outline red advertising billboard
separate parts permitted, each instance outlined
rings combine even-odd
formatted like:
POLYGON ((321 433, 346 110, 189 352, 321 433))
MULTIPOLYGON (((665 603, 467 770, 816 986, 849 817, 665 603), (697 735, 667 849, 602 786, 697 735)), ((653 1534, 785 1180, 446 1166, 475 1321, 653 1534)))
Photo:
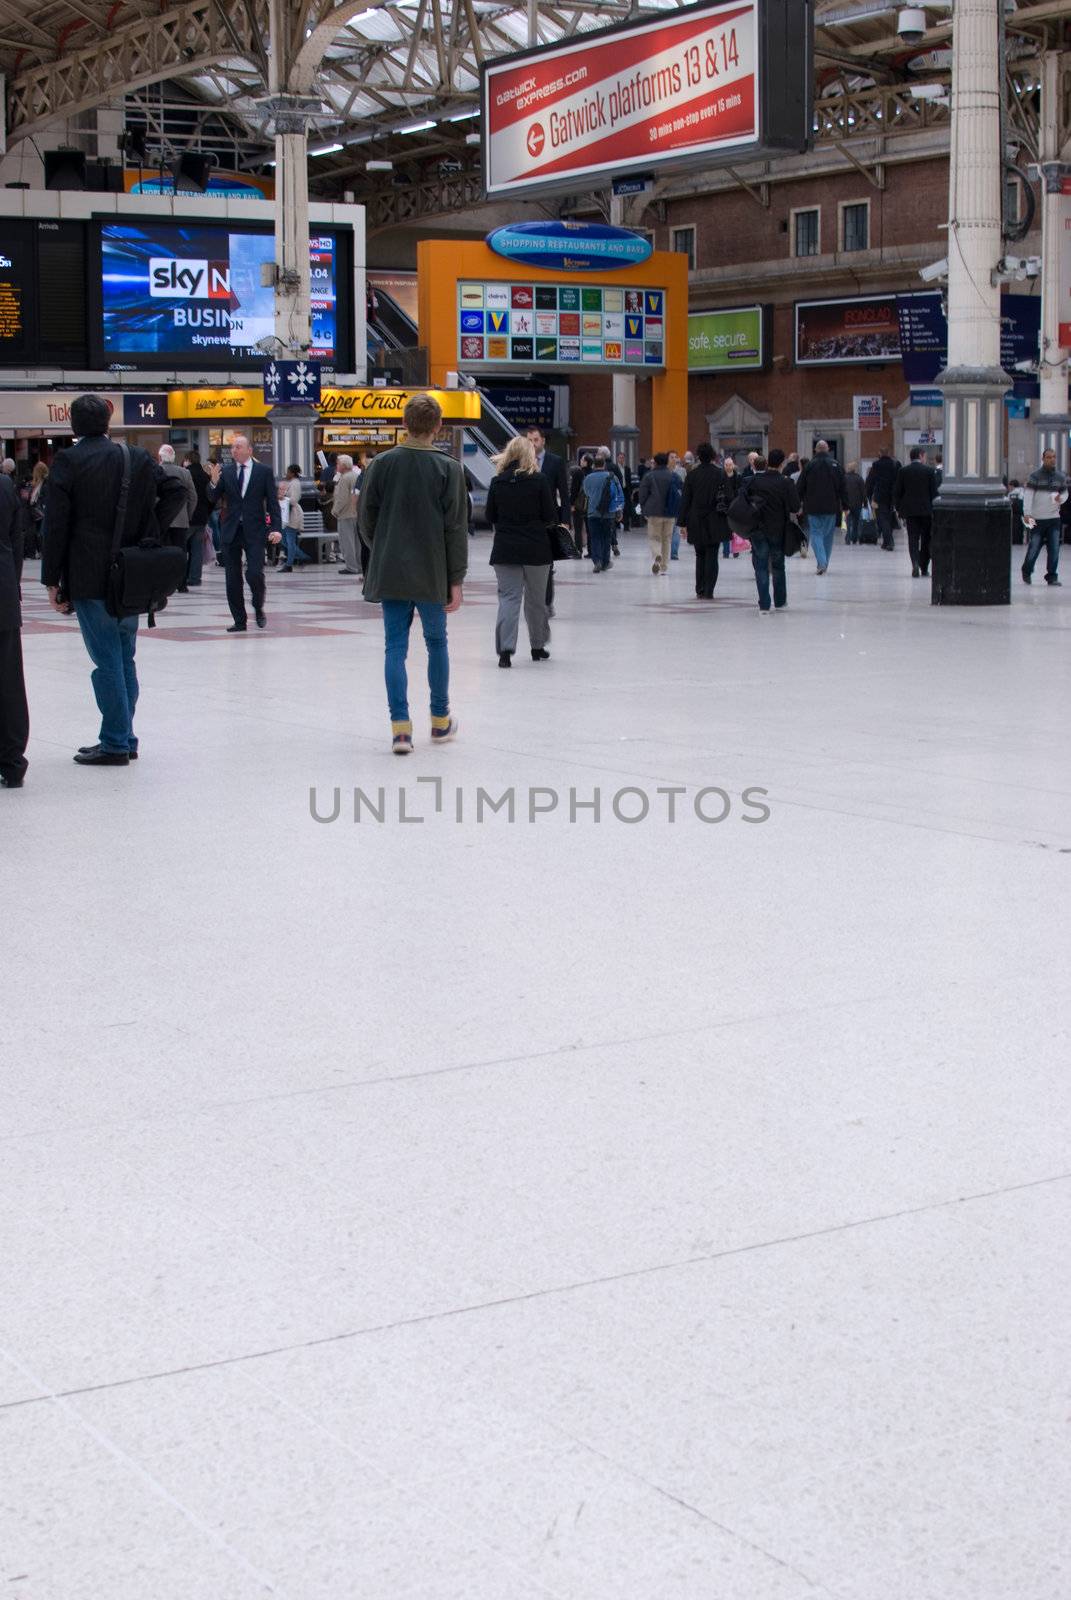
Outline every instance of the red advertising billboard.
POLYGON ((895 294, 891 295, 796 303, 796 365, 868 363, 899 359, 901 352, 898 302, 895 294))
POLYGON ((585 34, 563 43, 485 63, 483 70, 484 186, 488 196, 553 192, 606 182, 615 174, 700 163, 708 166, 758 155, 767 150, 805 149, 811 138, 812 10, 803 0, 710 0, 666 16, 585 34))

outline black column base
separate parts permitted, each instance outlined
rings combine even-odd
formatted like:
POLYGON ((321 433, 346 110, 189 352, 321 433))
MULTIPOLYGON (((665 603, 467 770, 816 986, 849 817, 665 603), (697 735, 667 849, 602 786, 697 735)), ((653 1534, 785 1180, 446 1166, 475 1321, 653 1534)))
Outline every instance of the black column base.
POLYGON ((935 503, 932 524, 932 581, 931 600, 934 605, 1006 605, 1011 603, 1012 516, 1009 501, 956 501, 949 499, 935 503))

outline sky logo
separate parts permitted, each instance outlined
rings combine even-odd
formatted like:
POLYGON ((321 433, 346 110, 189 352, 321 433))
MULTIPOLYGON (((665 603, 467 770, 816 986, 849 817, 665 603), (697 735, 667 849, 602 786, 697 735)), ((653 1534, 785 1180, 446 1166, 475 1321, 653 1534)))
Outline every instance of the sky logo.
POLYGON ((169 258, 149 258, 149 289, 151 298, 231 300, 229 263, 224 261, 186 260, 169 258))

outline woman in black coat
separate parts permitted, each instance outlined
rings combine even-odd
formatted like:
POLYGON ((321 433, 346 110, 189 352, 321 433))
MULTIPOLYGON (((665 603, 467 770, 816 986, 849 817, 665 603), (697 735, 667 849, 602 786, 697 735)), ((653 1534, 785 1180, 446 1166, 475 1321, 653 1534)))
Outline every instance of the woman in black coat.
POLYGON ((696 597, 703 599, 712 599, 718 578, 719 566, 719 546, 729 527, 725 518, 727 480, 721 469, 715 464, 713 446, 704 442, 697 449, 698 464, 685 480, 678 520, 685 529, 687 538, 696 552, 696 597))
POLYGON ((489 488, 485 515, 495 532, 490 561, 495 568, 499 595, 496 641, 500 667, 509 668, 517 644, 522 597, 533 662, 550 659, 545 646, 550 636, 546 585, 554 555, 549 532, 557 523, 554 495, 549 481, 539 470, 533 445, 525 435, 512 438, 504 451, 495 461, 497 473, 489 488))

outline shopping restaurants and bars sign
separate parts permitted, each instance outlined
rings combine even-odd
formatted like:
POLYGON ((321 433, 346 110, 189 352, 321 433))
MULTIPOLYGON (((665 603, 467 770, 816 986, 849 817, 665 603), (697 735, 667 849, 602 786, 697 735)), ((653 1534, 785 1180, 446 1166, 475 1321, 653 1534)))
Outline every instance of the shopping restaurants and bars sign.
POLYGON ((463 281, 458 283, 458 358, 462 367, 561 366, 665 368, 666 291, 662 288, 619 287, 581 282, 571 283, 491 282, 463 281))
POLYGON ((702 164, 707 167, 775 152, 807 149, 813 134, 812 80, 813 11, 804 0, 722 0, 691 7, 653 20, 625 23, 562 43, 484 63, 482 70, 484 187, 488 197, 521 193, 567 191, 631 171, 702 164))

